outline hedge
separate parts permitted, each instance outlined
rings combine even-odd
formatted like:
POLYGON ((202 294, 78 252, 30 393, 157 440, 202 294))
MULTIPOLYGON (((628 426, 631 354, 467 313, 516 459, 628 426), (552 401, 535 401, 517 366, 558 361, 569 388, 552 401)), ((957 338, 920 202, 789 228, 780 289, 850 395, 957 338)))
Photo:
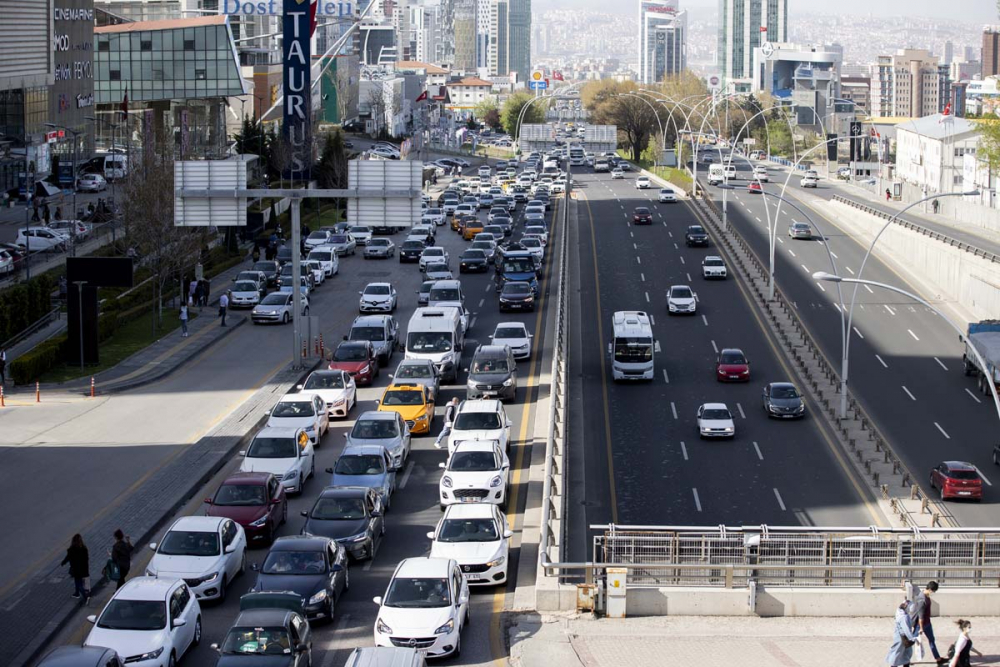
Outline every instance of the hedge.
POLYGON ((65 359, 65 350, 66 336, 45 341, 28 352, 20 356, 10 364, 9 371, 15 385, 25 385, 34 381, 47 371, 63 363, 65 359))
POLYGON ((10 339, 30 326, 51 310, 51 295, 54 285, 49 277, 43 275, 28 281, 14 285, 0 292, 0 342, 10 339))

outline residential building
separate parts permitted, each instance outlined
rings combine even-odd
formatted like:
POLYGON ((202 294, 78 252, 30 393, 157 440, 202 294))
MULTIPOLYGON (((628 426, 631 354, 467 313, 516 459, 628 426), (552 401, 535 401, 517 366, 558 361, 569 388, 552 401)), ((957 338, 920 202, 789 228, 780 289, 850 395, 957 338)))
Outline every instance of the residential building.
POLYGON ((770 44, 769 48, 755 47, 753 54, 753 92, 766 92, 794 109, 792 117, 795 123, 819 131, 830 126, 835 102, 841 97, 840 68, 843 54, 838 50, 828 50, 824 47, 806 46, 779 42, 770 44))
POLYGON ((748 80, 752 78, 753 50, 768 42, 788 42, 787 20, 788 12, 788 0, 720 0, 717 58, 717 66, 725 85, 734 80, 748 80))
POLYGON ((986 113, 995 113, 1000 111, 1000 76, 991 76, 979 81, 969 81, 966 86, 965 107, 965 113, 979 115, 986 113))
POLYGON ((870 106, 871 84, 871 79, 866 76, 857 77, 853 76, 845 76, 842 72, 841 81, 841 99, 852 103, 856 115, 861 116, 867 116, 870 106))
POLYGON ((954 45, 949 39, 944 45, 942 57, 940 62, 945 65, 949 65, 953 62, 954 58, 954 45))
POLYGON ((896 173, 897 177, 920 188, 928 194, 961 191, 963 184, 963 168, 966 155, 974 155, 978 146, 979 135, 975 124, 962 118, 951 117, 946 120, 941 114, 934 114, 899 124, 896 128, 896 173))
POLYGON ((509 0, 491 0, 490 8, 489 45, 487 63, 488 70, 492 76, 505 76, 510 72, 509 57, 509 0))
POLYGON ((452 111, 459 117, 469 117, 479 103, 484 101, 490 96, 493 84, 489 81, 473 77, 467 77, 447 84, 448 95, 451 101, 447 108, 452 111))
POLYGON ((639 0, 639 24, 638 47, 639 81, 644 84, 660 83, 665 77, 679 74, 686 69, 686 52, 687 12, 678 10, 676 0, 639 0))
POLYGON ((967 106, 966 101, 967 95, 968 81, 954 81, 951 86, 951 94, 952 114, 958 117, 964 117, 967 112, 967 106))
POLYGON ((984 26, 982 36, 982 48, 981 52, 982 72, 983 77, 1000 75, 1000 26, 984 26))
POLYGON ((941 109, 941 71, 936 60, 927 49, 901 49, 895 55, 878 57, 878 62, 871 67, 871 115, 878 117, 922 117, 938 113, 941 109))
POLYGON ((478 0, 451 0, 453 12, 452 18, 454 41, 454 50, 453 69, 460 72, 475 72, 477 65, 476 54, 476 12, 478 0))
POLYGON ((973 79, 982 77, 982 66, 981 62, 973 60, 974 61, 953 61, 950 66, 949 71, 949 78, 954 82, 973 79))
POLYGON ((390 64, 397 61, 396 32, 391 24, 363 24, 360 28, 361 54, 362 65, 379 65, 390 64))
POLYGON ((426 62, 416 61, 399 61, 394 64, 395 71, 401 74, 415 74, 424 77, 426 89, 430 90, 438 88, 447 84, 449 77, 449 71, 445 69, 426 62))
POLYGON ((531 0, 509 0, 508 21, 508 59, 509 71, 516 74, 519 81, 527 81, 531 70, 531 27, 532 23, 531 0))

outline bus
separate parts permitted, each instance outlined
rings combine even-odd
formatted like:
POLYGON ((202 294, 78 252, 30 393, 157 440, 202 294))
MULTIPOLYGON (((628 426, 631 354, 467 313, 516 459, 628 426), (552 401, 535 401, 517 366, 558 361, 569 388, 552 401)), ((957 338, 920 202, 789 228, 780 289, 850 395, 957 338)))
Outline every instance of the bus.
POLYGON ((652 380, 654 376, 654 341, 650 319, 647 313, 642 311, 618 311, 613 314, 613 339, 609 346, 609 353, 612 358, 612 373, 614 381, 629 380, 652 380))
POLYGON ((584 166, 586 163, 586 156, 583 147, 579 146, 571 146, 569 153, 569 161, 572 166, 584 166))

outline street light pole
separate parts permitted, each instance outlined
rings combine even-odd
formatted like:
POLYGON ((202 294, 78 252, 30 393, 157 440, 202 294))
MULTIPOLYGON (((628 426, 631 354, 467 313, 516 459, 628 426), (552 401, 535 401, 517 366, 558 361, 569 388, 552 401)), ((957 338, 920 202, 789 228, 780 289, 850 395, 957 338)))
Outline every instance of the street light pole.
POLYGON ((82 370, 84 367, 84 341, 83 318, 83 311, 84 307, 83 300, 83 289, 87 282, 88 281, 75 281, 72 283, 78 287, 79 309, 78 315, 79 337, 80 367, 82 370))

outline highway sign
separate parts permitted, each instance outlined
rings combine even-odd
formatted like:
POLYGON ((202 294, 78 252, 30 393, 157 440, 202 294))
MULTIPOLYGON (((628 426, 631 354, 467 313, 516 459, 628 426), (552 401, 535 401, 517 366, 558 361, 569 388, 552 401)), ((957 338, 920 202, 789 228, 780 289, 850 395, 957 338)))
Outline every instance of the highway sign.
POLYGON ((532 80, 528 80, 528 86, 530 90, 543 90, 547 89, 548 85, 547 81, 543 79, 538 81, 532 80))

